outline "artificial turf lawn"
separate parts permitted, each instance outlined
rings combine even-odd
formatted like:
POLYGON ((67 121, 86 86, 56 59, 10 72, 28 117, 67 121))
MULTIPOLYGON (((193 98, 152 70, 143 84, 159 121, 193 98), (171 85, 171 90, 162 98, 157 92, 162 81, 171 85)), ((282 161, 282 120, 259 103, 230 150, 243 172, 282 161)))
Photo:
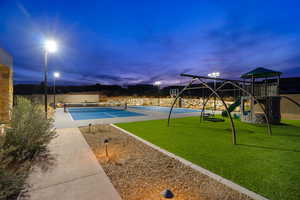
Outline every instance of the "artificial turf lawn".
POLYGON ((272 125, 273 136, 266 136, 267 130, 265 126, 254 125, 245 123, 235 120, 235 124, 237 131, 237 145, 231 145, 231 131, 229 121, 221 122, 207 122, 199 123, 199 117, 182 118, 172 119, 169 128, 166 120, 157 120, 116 124, 120 127, 144 139, 194 163, 262 195, 270 199, 283 200, 300 200, 300 121, 292 120, 284 120, 282 125, 272 125))

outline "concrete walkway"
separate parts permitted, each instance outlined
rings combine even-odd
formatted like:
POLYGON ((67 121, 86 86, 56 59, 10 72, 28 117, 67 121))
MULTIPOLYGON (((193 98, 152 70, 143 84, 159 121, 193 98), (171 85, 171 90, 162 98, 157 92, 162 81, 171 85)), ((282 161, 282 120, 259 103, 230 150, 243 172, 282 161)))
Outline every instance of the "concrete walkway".
POLYGON ((58 137, 51 142, 49 146, 50 153, 54 157, 53 164, 48 166, 48 168, 44 169, 39 166, 35 166, 34 170, 28 179, 28 182, 31 186, 29 193, 31 200, 121 200, 119 195, 104 172, 90 148, 81 134, 78 128, 66 128, 64 129, 57 129, 58 137))
MULTIPOLYGON (((27 181, 30 185, 28 195, 31 200, 122 200, 113 186, 88 145, 77 127, 81 126, 85 126, 90 123, 97 124, 106 124, 122 122, 141 121, 155 119, 167 119, 168 113, 153 112, 147 111, 143 111, 132 109, 128 110, 145 114, 145 116, 101 119, 89 120, 80 120, 74 121, 69 113, 64 113, 62 109, 57 109, 55 115, 55 122, 54 124, 57 129, 58 137, 51 141, 49 145, 50 154, 54 157, 52 164, 48 164, 43 166, 35 166, 27 181)), ((185 113, 181 114, 174 114, 172 118, 192 116, 199 116, 199 113, 185 113)))

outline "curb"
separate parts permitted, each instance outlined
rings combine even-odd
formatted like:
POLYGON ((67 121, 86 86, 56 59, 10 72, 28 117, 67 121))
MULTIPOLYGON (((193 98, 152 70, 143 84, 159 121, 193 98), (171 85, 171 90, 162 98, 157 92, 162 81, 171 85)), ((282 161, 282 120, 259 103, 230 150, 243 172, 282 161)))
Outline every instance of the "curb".
POLYGON ((110 124, 110 126, 130 136, 131 136, 147 145, 157 150, 166 155, 175 159, 179 161, 185 165, 190 167, 199 172, 206 175, 215 180, 231 188, 256 200, 270 200, 260 195, 241 186, 235 183, 216 174, 210 171, 192 163, 191 162, 186 160, 155 145, 131 133, 113 124, 110 124))

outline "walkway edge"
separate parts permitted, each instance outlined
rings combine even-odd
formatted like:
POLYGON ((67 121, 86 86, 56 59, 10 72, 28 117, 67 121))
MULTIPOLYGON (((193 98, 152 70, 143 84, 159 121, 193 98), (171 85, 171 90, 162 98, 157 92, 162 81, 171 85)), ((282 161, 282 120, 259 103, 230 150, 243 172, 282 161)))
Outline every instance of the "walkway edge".
POLYGON ((155 145, 121 128, 113 124, 109 125, 120 131, 128 135, 133 137, 147 145, 163 153, 168 156, 173 158, 190 167, 201 173, 206 175, 215 180, 233 189, 250 197, 256 200, 270 200, 260 195, 241 186, 235 183, 216 174, 206 169, 194 164, 191 162, 186 160, 155 145))

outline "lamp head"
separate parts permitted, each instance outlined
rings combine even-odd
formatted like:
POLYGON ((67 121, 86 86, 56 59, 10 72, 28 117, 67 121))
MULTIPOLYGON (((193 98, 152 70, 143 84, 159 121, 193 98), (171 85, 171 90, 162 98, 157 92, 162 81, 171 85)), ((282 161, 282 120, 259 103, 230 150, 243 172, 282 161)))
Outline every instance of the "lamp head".
POLYGON ((211 72, 213 73, 209 73, 208 76, 214 78, 221 76, 220 75, 220 73, 218 72, 211 72))
POLYGON ((58 72, 54 72, 53 74, 54 78, 59 78, 60 77, 60 73, 58 72))
POLYGON ((161 85, 161 81, 156 81, 155 80, 154 85, 158 86, 161 85))
POLYGON ((46 52, 53 53, 55 53, 56 52, 58 48, 57 49, 57 45, 56 41, 52 40, 46 40, 44 44, 44 48, 46 52))

